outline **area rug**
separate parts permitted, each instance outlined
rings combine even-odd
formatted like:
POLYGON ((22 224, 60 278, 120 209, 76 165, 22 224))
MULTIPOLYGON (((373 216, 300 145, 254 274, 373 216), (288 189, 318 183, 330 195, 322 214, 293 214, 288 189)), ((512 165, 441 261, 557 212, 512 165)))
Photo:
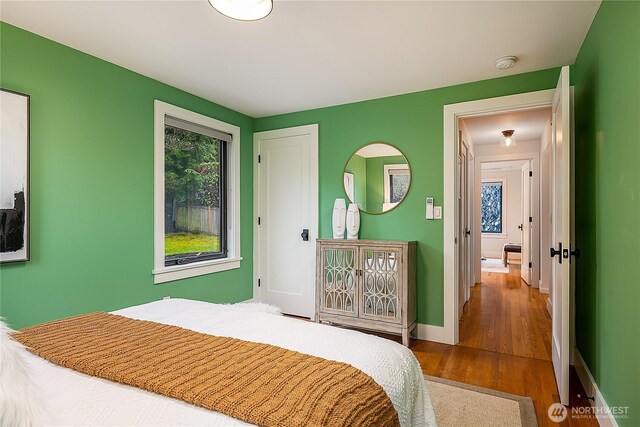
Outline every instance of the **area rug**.
POLYGON ((481 260, 481 271, 486 272, 500 273, 509 274, 509 266, 505 267, 501 259, 490 258, 486 258, 481 260))
POLYGON ((426 380, 436 416, 438 426, 443 427, 451 426, 460 427, 468 426, 479 427, 485 426, 534 427, 538 426, 532 399, 502 392, 425 375, 426 380))

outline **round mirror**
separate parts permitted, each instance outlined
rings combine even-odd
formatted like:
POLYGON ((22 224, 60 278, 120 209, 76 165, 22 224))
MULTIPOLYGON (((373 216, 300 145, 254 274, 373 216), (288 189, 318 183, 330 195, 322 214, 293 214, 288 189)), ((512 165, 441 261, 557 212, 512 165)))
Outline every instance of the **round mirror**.
POLYGON ((378 214, 390 211, 402 202, 409 190, 411 179, 411 173, 408 160, 400 150, 387 143, 376 142, 368 144, 355 152, 347 162, 343 174, 344 190, 350 202, 358 204, 363 212, 374 214, 378 214))

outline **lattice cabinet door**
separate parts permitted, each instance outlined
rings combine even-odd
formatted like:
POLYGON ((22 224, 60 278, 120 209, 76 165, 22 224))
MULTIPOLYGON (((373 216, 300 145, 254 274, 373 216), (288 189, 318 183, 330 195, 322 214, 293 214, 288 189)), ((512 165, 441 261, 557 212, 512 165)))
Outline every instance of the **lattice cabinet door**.
POLYGON ((358 247, 334 246, 322 246, 319 254, 321 261, 318 267, 318 272, 321 286, 318 294, 320 311, 330 313, 358 317, 358 271, 357 267, 358 257, 358 247))
POLYGON ((360 317, 395 323, 401 322, 402 297, 403 287, 402 249, 386 247, 361 247, 360 252, 361 277, 360 317))

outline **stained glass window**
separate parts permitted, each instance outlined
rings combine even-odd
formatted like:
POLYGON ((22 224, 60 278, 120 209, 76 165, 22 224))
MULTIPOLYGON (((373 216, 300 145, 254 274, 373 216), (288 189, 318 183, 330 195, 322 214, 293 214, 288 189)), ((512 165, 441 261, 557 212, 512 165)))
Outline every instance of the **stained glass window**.
POLYGON ((503 229, 502 219, 503 199, 503 186, 501 182, 482 182, 481 205, 482 210, 481 221, 481 233, 502 233, 503 229))

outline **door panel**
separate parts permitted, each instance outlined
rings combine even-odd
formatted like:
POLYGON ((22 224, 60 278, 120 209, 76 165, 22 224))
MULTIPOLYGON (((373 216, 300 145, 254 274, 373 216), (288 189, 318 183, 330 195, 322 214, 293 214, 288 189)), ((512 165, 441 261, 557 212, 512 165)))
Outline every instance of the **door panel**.
POLYGON ((402 271, 398 268, 401 263, 402 249, 396 249, 369 247, 361 249, 360 254, 362 270, 361 274, 362 286, 362 291, 360 309, 360 317, 396 323, 401 321, 402 282, 403 283, 402 271))
POLYGON ((338 246, 327 246, 322 248, 321 252, 323 271, 321 271, 321 289, 319 297, 320 311, 328 313, 332 313, 357 317, 358 315, 358 280, 359 280, 357 267, 358 263, 358 251, 352 248, 336 245, 338 246))
POLYGON ((530 161, 522 167, 521 180, 522 189, 521 193, 522 201, 522 217, 521 221, 522 227, 521 236, 521 277, 527 284, 531 285, 531 270, 528 265, 531 261, 531 240, 533 223, 528 220, 532 217, 531 206, 531 183, 530 172, 531 170, 530 161))
POLYGON ((552 188, 553 192, 552 211, 552 241, 553 249, 561 251, 552 259, 552 359, 561 402, 565 405, 569 405, 569 384, 570 332, 570 264, 569 256, 571 223, 570 222, 570 176, 571 172, 570 145, 570 102, 569 67, 564 66, 561 72, 552 107, 552 188))
POLYGON ((314 317, 315 261, 315 242, 317 235, 317 132, 304 131, 308 126, 255 134, 261 161, 258 166, 259 214, 257 264, 257 274, 260 284, 258 291, 260 301, 279 306, 284 313, 307 317, 314 317), (306 229, 307 238, 303 236, 306 229))
POLYGON ((459 172, 458 207, 459 218, 458 243, 459 268, 458 299, 458 313, 459 319, 462 315, 464 306, 467 300, 468 290, 468 249, 468 238, 467 234, 468 226, 468 193, 467 189, 468 185, 468 161, 467 163, 468 150, 460 134, 459 154, 458 161, 459 172))

